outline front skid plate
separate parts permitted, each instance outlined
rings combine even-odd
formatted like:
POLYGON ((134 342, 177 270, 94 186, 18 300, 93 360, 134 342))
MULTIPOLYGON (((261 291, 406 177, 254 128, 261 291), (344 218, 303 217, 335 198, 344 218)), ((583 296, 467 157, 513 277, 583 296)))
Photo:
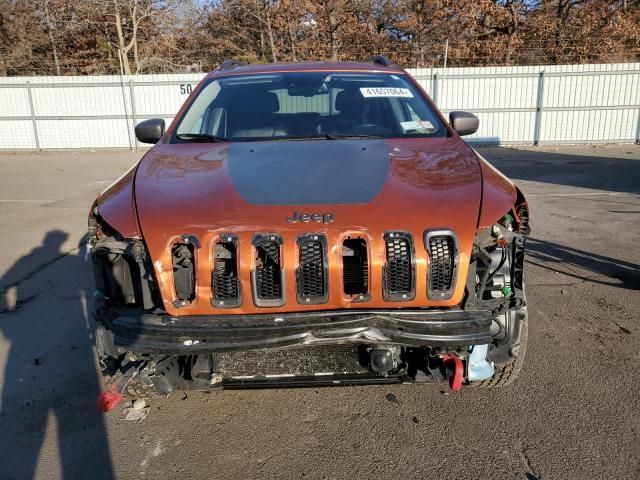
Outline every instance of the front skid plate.
POLYGON ((212 392, 229 389, 255 389, 286 388, 305 388, 376 385, 441 383, 447 380, 437 380, 430 376, 425 375, 423 380, 417 381, 413 378, 406 375, 391 375, 384 377, 371 372, 366 374, 354 375, 339 374, 335 375, 299 376, 256 377, 252 378, 225 378, 221 384, 209 385, 204 382, 182 382, 177 387, 176 391, 193 391, 212 392))
POLYGON ((290 377, 282 376, 274 377, 245 379, 239 378, 233 378, 225 379, 222 384, 222 389, 249 389, 272 388, 294 388, 317 387, 342 386, 371 385, 409 383, 412 379, 396 376, 383 377, 373 374, 367 374, 354 376, 344 375, 310 376, 294 376, 290 377))

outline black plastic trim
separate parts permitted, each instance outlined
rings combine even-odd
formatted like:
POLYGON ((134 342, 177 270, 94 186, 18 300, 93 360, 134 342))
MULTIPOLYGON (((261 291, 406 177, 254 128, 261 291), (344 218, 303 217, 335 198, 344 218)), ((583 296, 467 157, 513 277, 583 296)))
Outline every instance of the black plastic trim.
MULTIPOLYGON (((266 299, 260 298, 258 294, 257 275, 256 269, 251 271, 251 277, 252 293, 254 304, 259 307, 276 307, 284 305, 286 297, 285 270, 282 257, 282 253, 281 251, 279 257, 281 294, 280 298, 270 299, 266 299)), ((255 250, 264 242, 275 243, 279 246, 282 246, 283 240, 280 235, 271 233, 263 233, 261 234, 255 234, 252 239, 252 244, 255 250)))
POLYGON ((228 299, 220 300, 215 298, 214 279, 215 271, 215 267, 211 274, 211 282, 212 292, 211 303, 214 307, 223 309, 224 308, 235 308, 241 306, 243 297, 242 292, 242 282, 240 281, 239 250, 239 240, 237 235, 226 233, 220 235, 219 240, 214 244, 214 248, 219 243, 228 243, 234 245, 236 252, 236 270, 238 275, 237 282, 237 295, 236 299, 228 299))
POLYGON ((181 308, 192 303, 197 298, 197 245, 191 241, 189 237, 185 237, 182 241, 177 241, 171 244, 170 249, 172 261, 172 279, 174 292, 176 299, 173 303, 174 307, 181 308), (189 292, 188 298, 181 294, 186 293, 178 288, 180 280, 175 274, 182 271, 187 269, 189 276, 187 280, 190 285, 187 285, 189 292), (191 268, 180 267, 181 257, 177 256, 181 247, 186 247, 191 255, 191 268))
POLYGON ((221 71, 226 70, 230 70, 237 67, 245 66, 248 64, 245 62, 233 59, 225 59, 220 65, 217 70, 221 71))
POLYGON ((416 289, 416 268, 415 249, 412 236, 408 232, 396 231, 391 231, 389 232, 385 232, 383 237, 385 241, 385 252, 386 254, 388 242, 400 238, 406 240, 408 243, 410 251, 411 269, 411 287, 409 291, 400 293, 389 292, 387 287, 388 283, 388 255, 383 270, 383 299, 386 301, 411 301, 415 299, 416 289))
POLYGON ((435 230, 428 230, 424 232, 424 246, 429 256, 430 261, 427 276, 427 295, 429 299, 436 300, 447 300, 452 297, 456 287, 457 281, 459 262, 459 249, 457 237, 451 230, 443 229, 437 229, 435 230), (432 285, 431 258, 432 258, 430 242, 432 237, 446 236, 452 239, 454 249, 453 256, 453 266, 451 287, 446 292, 437 292, 433 290, 432 285))
POLYGON ((410 309, 380 309, 376 310, 340 310, 276 314, 189 316, 176 316, 143 314, 135 311, 122 310, 117 317, 109 319, 110 328, 115 335, 114 342, 123 351, 131 351, 139 353, 183 354, 209 353, 219 351, 237 351, 259 348, 277 348, 298 345, 316 345, 341 343, 364 344, 396 344, 408 346, 464 346, 490 343, 491 311, 465 311, 457 309, 434 309, 428 310, 410 309))
POLYGON ((320 304, 328 303, 328 293, 329 289, 328 282, 328 266, 327 245, 327 241, 325 236, 321 234, 306 234, 297 236, 298 258, 300 258, 300 249, 303 243, 310 241, 320 243, 322 248, 323 280, 324 287, 322 295, 316 296, 304 296, 301 291, 300 284, 300 264, 296 270, 296 290, 298 303, 305 305, 320 304))
POLYGON ((227 389, 296 388, 321 387, 354 386, 361 385, 369 385, 396 384, 405 382, 409 379, 399 376, 379 376, 373 372, 368 374, 352 375, 339 374, 318 376, 296 376, 290 377, 286 376, 278 377, 257 377, 248 379, 234 378, 224 379, 222 383, 222 388, 227 389))
POLYGON ((366 60, 367 63, 371 63, 382 66, 386 67, 390 67, 394 65, 387 56, 383 55, 375 55, 366 60))

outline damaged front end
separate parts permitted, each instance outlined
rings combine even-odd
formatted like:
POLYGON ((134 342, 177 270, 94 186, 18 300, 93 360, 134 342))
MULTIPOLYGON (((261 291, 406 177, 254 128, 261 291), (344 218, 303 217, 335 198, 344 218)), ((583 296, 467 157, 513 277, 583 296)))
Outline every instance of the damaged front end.
POLYGON ((89 218, 88 227, 88 247, 93 268, 95 288, 94 297, 94 308, 96 325, 95 338, 98 361, 108 386, 115 387, 121 392, 127 389, 130 380, 144 370, 148 363, 148 359, 138 358, 133 353, 116 346, 114 342, 113 324, 123 310, 136 315, 159 312, 158 306, 161 302, 150 259, 144 244, 140 239, 125 238, 105 222, 94 205, 89 218))
MULTIPOLYGON (((150 257, 142 240, 123 237, 106 223, 95 209, 89 220, 89 241, 95 276, 96 343, 100 365, 108 385, 136 398, 169 393, 174 390, 207 390, 229 388, 448 381, 455 390, 463 383, 492 386, 510 383, 521 367, 526 339, 527 316, 523 279, 524 243, 529 231, 527 204, 520 198, 518 204, 495 225, 479 229, 474 243, 463 301, 455 308, 329 310, 298 313, 228 314, 209 316, 172 316, 165 311, 150 257)), ((179 244, 174 271, 178 301, 188 301, 193 289, 191 252, 198 247, 193 239, 179 244)))
MULTIPOLYGON (((467 377, 468 382, 481 381, 481 386, 499 386, 511 383, 522 368, 526 346, 528 327, 527 323, 528 319, 523 274, 526 239, 530 232, 528 205, 519 192, 517 205, 496 224, 489 228, 480 229, 475 239, 469 273, 467 280, 467 294, 461 307, 466 310, 490 310, 492 322, 490 330, 491 338, 490 344, 484 347, 486 354, 486 361, 496 369, 491 376, 473 375, 473 358, 468 363, 469 373, 467 377)), ((471 355, 481 358, 474 348, 471 355)), ((481 370, 486 365, 481 364, 481 370)))

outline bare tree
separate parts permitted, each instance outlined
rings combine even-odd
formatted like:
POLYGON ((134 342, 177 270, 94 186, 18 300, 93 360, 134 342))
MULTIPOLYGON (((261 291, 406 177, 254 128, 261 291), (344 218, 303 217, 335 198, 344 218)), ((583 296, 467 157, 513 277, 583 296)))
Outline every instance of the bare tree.
POLYGON ((118 57, 125 75, 131 75, 132 71, 129 56, 129 52, 133 51, 134 62, 135 66, 135 73, 139 73, 142 69, 142 64, 139 53, 139 35, 142 23, 154 15, 159 13, 157 6, 154 1, 134 0, 112 0, 112 4, 111 11, 105 16, 112 19, 111 22, 116 31, 116 41, 114 45, 118 53, 118 57))
POLYGON ((448 61, 450 65, 524 64, 616 61, 637 61, 640 57, 640 0, 140 0, 0 0, 0 75, 85 74, 197 71, 211 69, 224 59, 232 57, 251 62, 266 62, 328 59, 337 60, 360 60, 374 54, 385 54, 400 65, 442 65, 445 41, 449 40, 448 61))
POLYGON ((55 67, 56 75, 61 75, 61 69, 57 45, 55 36, 56 28, 55 22, 51 14, 49 6, 50 4, 50 0, 42 0, 41 4, 44 14, 46 25, 46 30, 49 40, 52 51, 54 62, 55 67))
POLYGON ((330 49, 330 57, 332 61, 337 61, 339 58, 340 42, 340 28, 344 22, 341 18, 346 6, 344 0, 321 0, 322 15, 328 36, 330 49))

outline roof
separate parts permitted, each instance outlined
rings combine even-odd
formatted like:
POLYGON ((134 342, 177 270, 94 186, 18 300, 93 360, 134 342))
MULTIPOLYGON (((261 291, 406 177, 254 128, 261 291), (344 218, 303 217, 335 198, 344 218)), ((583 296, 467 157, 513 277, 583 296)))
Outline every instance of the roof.
POLYGON ((221 70, 220 69, 212 71, 209 76, 235 75, 264 73, 285 72, 310 71, 353 71, 366 72, 405 73, 403 69, 397 66, 391 66, 387 67, 371 62, 336 62, 311 61, 307 62, 295 62, 281 63, 261 64, 238 66, 221 70))

